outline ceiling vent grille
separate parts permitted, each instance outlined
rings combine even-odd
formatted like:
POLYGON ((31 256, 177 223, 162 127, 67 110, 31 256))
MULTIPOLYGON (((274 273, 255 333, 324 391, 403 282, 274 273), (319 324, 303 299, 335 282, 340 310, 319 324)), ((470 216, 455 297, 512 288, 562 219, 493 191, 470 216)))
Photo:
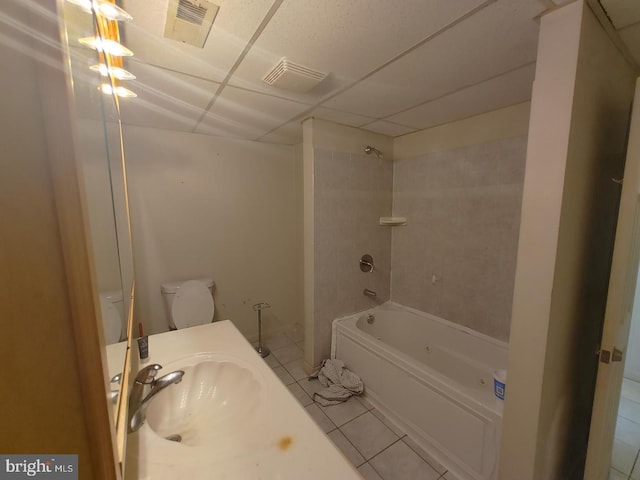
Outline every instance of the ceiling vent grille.
POLYGON ((207 8, 199 5, 194 4, 187 0, 179 0, 176 18, 198 25, 202 25, 204 21, 207 12, 207 8))
POLYGON ((276 66, 263 77, 264 82, 271 86, 300 93, 308 92, 326 78, 328 74, 291 62, 284 56, 276 66))
POLYGON ((167 21, 166 19, 164 37, 203 48, 219 9, 219 7, 207 0, 170 0, 168 4, 167 21))

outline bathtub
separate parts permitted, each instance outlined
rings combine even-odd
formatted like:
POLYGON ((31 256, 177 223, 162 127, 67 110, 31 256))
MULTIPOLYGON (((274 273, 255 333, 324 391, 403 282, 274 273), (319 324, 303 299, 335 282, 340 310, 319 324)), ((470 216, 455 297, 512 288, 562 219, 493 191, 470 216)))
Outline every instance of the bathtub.
POLYGON ((367 399, 425 450, 445 468, 462 479, 485 480, 496 480, 501 432, 503 402, 493 394, 493 371, 507 368, 507 344, 431 315, 392 302, 388 302, 373 309, 333 321, 332 357, 343 360, 348 368, 363 379, 367 399))

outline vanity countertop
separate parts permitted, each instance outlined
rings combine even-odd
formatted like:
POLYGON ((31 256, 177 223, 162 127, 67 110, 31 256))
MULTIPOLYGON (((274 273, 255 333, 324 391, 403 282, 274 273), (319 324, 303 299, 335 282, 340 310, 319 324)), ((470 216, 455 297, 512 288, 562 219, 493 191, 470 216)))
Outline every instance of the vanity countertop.
POLYGON ((146 423, 137 432, 129 434, 127 441, 125 480, 228 479, 232 480, 267 479, 290 480, 335 479, 345 480, 362 478, 351 464, 331 442, 265 362, 229 320, 149 336, 149 362, 167 366, 167 371, 161 370, 157 376, 170 372, 170 364, 195 354, 208 353, 236 362, 252 371, 261 385, 259 406, 245 418, 234 420, 233 434, 222 436, 206 449, 173 442, 160 437, 146 423))

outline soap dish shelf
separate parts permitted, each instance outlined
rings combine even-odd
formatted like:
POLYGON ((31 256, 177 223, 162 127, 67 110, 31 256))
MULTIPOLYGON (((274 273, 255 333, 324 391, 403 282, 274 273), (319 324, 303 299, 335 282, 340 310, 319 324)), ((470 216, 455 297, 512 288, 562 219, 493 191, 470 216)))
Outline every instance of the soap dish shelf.
POLYGON ((385 226, 402 226, 407 224, 407 218, 405 217, 380 217, 379 222, 380 225, 385 226))

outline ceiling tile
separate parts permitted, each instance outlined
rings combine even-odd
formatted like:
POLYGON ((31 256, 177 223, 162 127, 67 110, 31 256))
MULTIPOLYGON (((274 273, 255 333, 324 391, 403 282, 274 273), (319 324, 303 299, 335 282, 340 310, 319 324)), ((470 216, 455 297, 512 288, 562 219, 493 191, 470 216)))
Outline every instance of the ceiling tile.
POLYGON ((533 64, 509 73, 440 98, 393 116, 389 120, 423 129, 497 109, 506 106, 523 102, 531 99, 531 91, 535 73, 535 65, 533 64))
POLYGON ((123 0, 123 7, 135 18, 132 22, 124 24, 124 39, 126 44, 143 62, 217 81, 223 80, 238 58, 262 21, 272 4, 272 0, 217 0, 213 2, 221 7, 203 49, 176 41, 164 38, 164 28, 169 0, 123 0))
POLYGON ((376 119, 369 117, 367 117, 324 107, 317 107, 307 116, 314 117, 345 125, 358 127, 371 122, 376 119))
POLYGON ((410 127, 400 125, 386 121, 380 120, 366 125, 360 128, 377 133, 379 133, 393 137, 403 135, 414 131, 417 129, 410 127))
POLYGON ((485 80, 523 65, 535 61, 538 35, 538 24, 532 19, 544 9, 541 2, 526 0, 510 0, 494 3, 378 72, 352 88, 326 102, 326 106, 377 118, 388 116, 422 102, 440 97, 445 94, 485 80))
POLYGON ((640 1, 636 0, 600 0, 600 3, 604 9, 616 29, 620 29, 633 24, 640 22, 640 1))
POLYGON ((121 102, 122 118, 124 123, 144 126, 182 131, 189 131, 193 129, 205 108, 219 87, 218 83, 189 76, 169 71, 137 62, 129 62, 125 67, 138 78, 128 81, 125 86, 136 92, 139 98, 127 99, 121 102))
POLYGON ((275 97, 237 88, 227 86, 222 92, 197 128, 198 133, 218 135, 229 135, 242 138, 255 139, 286 123, 292 118, 308 109, 308 105, 290 101, 275 97))
POLYGON ((480 4, 484 0, 429 0, 404 0, 397 2, 386 0, 347 1, 341 0, 285 0, 232 77, 232 84, 263 91, 268 91, 273 89, 262 82, 262 78, 283 57, 313 69, 332 74, 308 94, 281 93, 298 101, 314 102, 327 94, 354 82, 480 4))

